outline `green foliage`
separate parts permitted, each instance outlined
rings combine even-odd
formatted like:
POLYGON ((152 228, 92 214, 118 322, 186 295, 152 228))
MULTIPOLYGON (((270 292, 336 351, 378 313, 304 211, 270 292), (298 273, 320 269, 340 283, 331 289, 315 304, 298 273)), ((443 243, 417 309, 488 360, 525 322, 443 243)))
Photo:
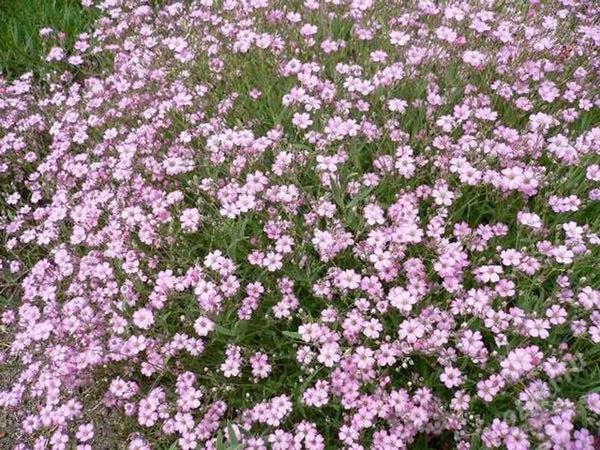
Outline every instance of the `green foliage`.
MULTIPOLYGON (((300 342, 297 321, 284 323, 263 320, 277 299, 266 296, 254 317, 248 321, 239 321, 231 304, 227 305, 202 357, 182 361, 181 365, 198 374, 199 380, 207 386, 219 386, 212 395, 226 400, 231 407, 230 416, 254 402, 289 389, 297 400, 319 373, 315 372, 307 376, 294 361, 295 346, 300 342), (224 378, 218 371, 224 348, 232 342, 248 348, 266 348, 274 366, 273 376, 257 385, 224 378)), ((39 28, 48 27, 65 34, 67 52, 81 32, 89 31, 95 13, 82 7, 78 0, 0 0, 0 71, 11 79, 28 70, 43 80, 45 67, 44 58, 53 44, 40 37, 39 28)), ((516 248, 534 245, 536 239, 515 225, 516 212, 525 209, 540 212, 544 223, 551 228, 569 220, 588 223, 595 232, 600 228, 600 203, 592 202, 576 212, 557 216, 545 202, 550 194, 585 196, 585 174, 582 168, 551 167, 553 176, 560 182, 552 184, 553 190, 531 200, 516 194, 504 196, 483 186, 465 188, 450 212, 451 224, 463 221, 472 226, 502 222, 509 226, 509 234, 503 242, 516 248)), ((214 166, 206 165, 188 181, 186 207, 200 207, 204 214, 201 232, 183 236, 175 221, 166 232, 179 238, 161 257, 173 268, 182 269, 200 261, 210 249, 220 248, 235 261, 246 261, 251 247, 248 236, 260 236, 265 217, 249 214, 235 220, 226 220, 219 214, 218 207, 193 187, 201 177, 223 177, 214 166)), ((230 92, 246 92, 253 88, 261 89, 262 95, 258 100, 241 99, 229 119, 232 125, 249 126, 259 135, 279 124, 289 136, 295 132, 290 124, 291 110, 282 105, 280 100, 293 83, 288 79, 274 77, 276 65, 272 58, 257 51, 243 66, 245 77, 226 72, 207 95, 208 104, 215 105, 230 92)), ((431 181, 426 179, 400 181, 384 179, 377 188, 365 190, 351 199, 335 185, 330 195, 342 214, 344 227, 359 237, 366 231, 360 209, 374 198, 385 204, 391 203, 400 190, 431 181)), ((169 310, 156 319, 167 338, 179 332, 192 332, 193 320, 198 313, 195 299, 191 295, 182 294, 170 297, 169 310)), ((554 267, 534 282, 526 276, 516 279, 519 295, 514 304, 525 310, 540 310, 555 290, 555 275, 562 269, 554 267)), ((341 168, 340 177, 345 183, 372 169, 374 151, 369 144, 356 139, 349 144, 350 163, 341 168)), ((554 386, 565 396, 576 398, 600 389, 600 369, 588 367, 554 386)), ((286 265, 285 273, 295 280, 297 293, 310 299, 310 288, 325 269, 314 257, 307 267, 298 268, 295 258, 294 263, 286 265)), ((327 442, 335 441, 329 417, 339 416, 339 405, 331 403, 332 414, 306 407, 298 401, 295 405, 294 416, 315 421, 326 434, 327 442)), ((426 156, 417 137, 419 132, 429 132, 431 126, 423 108, 414 108, 404 118, 404 125, 416 150, 426 156)), ((576 277, 597 285, 600 277, 597 265, 600 257, 600 250, 597 246, 590 255, 578 259, 572 268, 576 277)), ((503 122, 518 128, 526 122, 526 114, 495 98, 494 109, 498 110, 503 122)), ((424 375, 423 384, 434 387, 438 383, 440 365, 423 357, 410 362, 424 375)), ((410 80, 391 94, 410 100, 422 98, 427 88, 426 80, 410 80)), ((447 449, 452 436, 421 436, 411 447, 417 449, 447 449)), ((231 450, 243 448, 230 424, 216 437, 217 450, 231 450)), ((324 194, 315 175, 298 170, 298 178, 303 188, 315 196, 324 194)), ((272 279, 263 271, 245 265, 239 269, 246 280, 258 280, 274 291, 272 279)), ((578 341, 572 350, 584 360, 596 361, 600 358, 598 346, 578 341)), ((352 22, 334 19, 328 31, 335 38, 351 39, 352 22)), ((600 122, 600 111, 595 109, 580 117, 572 129, 585 130, 600 122)), ((494 404, 481 406, 481 415, 505 410, 510 399, 500 396, 494 404)), ((450 67, 443 78, 444 88, 461 85, 458 67, 450 67)), ((371 49, 365 44, 358 53, 342 52, 335 57, 356 61, 364 59, 371 49)), ((316 298, 312 304, 303 301, 303 314, 316 316, 320 309, 316 298)), ((392 154, 396 145, 383 137, 378 153, 392 154)), ((570 333, 565 325, 564 333, 554 334, 549 344, 556 346, 569 337, 570 333)), ((202 79, 205 75, 205 61, 200 58, 191 78, 202 79)), ((175 135, 189 126, 183 118, 176 117, 171 131, 175 135)), ((397 372, 392 382, 399 385, 406 383, 410 370, 397 372)), ((383 104, 372 105, 382 122, 386 119, 383 104)), ((496 256, 492 245, 479 259, 484 262, 496 256)), ((336 58, 324 63, 326 71, 333 77, 336 58)), ((389 332, 398 319, 390 313, 386 324, 389 332)), ((486 85, 485 72, 472 81, 478 85, 486 85)), ((457 89, 450 97, 450 105, 464 94, 457 89)), ((479 436, 473 435, 472 448, 482 448, 479 436)), ((341 254, 338 260, 352 265, 353 257, 341 254)), ((152 7, 159 8, 167 1, 150 0, 152 7)), ((311 251, 307 245, 297 249, 298 256, 311 251)), ((168 441, 164 448, 169 450, 177 448, 177 442, 168 441)), ((261 164, 268 166, 273 155, 266 155, 261 164)), ((441 295, 431 301, 442 303, 449 300, 441 295)), ((132 421, 125 426, 135 430, 136 424, 132 421)), ((6 300, 0 295, 0 307, 4 307, 6 300)), ((516 389, 506 394, 515 398, 516 389)), ((307 145, 306 151, 310 158, 312 149, 307 145)), ((431 72, 443 69, 432 65, 431 72)), ((298 223, 302 217, 288 218, 298 223)), ((160 376, 172 377, 168 371, 160 376)), ((213 113, 209 105, 207 112, 209 116, 213 113)))
POLYGON ((45 63, 44 59, 50 46, 39 34, 40 29, 47 27, 53 28, 57 32, 65 33, 66 46, 67 50, 73 45, 78 35, 83 32, 88 31, 93 22, 95 14, 92 10, 83 8, 79 0, 1 0, 0 5, 0 72, 9 78, 14 78, 27 71, 32 71, 38 76, 43 76, 45 63))

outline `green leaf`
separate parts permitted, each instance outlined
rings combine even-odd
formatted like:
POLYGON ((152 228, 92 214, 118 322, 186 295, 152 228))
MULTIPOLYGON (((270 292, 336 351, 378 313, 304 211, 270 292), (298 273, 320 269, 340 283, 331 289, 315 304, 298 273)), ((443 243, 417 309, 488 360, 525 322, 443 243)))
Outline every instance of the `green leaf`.
POLYGON ((223 450, 225 449, 224 440, 223 434, 221 430, 219 430, 217 435, 216 442, 216 449, 219 450, 223 450))
POLYGON ((239 442, 236 434, 235 431, 230 423, 227 424, 228 441, 232 444, 239 444, 239 442))
POLYGON ((293 339, 301 340, 300 334, 298 332, 288 331, 282 331, 282 334, 293 339))
POLYGON ((235 333, 232 331, 222 326, 217 324, 216 327, 216 331, 221 334, 229 336, 235 336, 235 333))

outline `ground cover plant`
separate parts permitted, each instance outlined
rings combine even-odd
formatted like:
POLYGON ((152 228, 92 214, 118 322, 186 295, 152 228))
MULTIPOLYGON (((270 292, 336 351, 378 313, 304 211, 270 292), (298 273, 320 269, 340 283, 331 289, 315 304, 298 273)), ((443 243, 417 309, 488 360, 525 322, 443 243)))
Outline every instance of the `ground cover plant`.
POLYGON ((91 26, 96 10, 82 7, 79 0, 3 0, 0 4, 0 71, 5 77, 14 78, 26 71, 32 71, 36 77, 42 78, 45 73, 44 52, 44 28, 52 28, 56 37, 66 49, 70 50, 77 36, 91 26))
POLYGON ((148 2, 141 0, 82 0, 81 5, 96 21, 67 44, 58 29, 42 28, 43 77, 29 73, 0 79, 0 233, 2 237, 0 336, 0 407, 3 423, 2 447, 20 449, 451 449, 596 449, 600 406, 600 88, 600 4, 592 0, 521 1, 223 0, 148 2))

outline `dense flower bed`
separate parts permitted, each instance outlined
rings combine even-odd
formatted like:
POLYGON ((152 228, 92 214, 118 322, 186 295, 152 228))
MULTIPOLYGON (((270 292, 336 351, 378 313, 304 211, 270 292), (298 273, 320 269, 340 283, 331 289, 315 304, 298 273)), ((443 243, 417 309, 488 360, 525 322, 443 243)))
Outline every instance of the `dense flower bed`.
POLYGON ((73 49, 62 48, 56 30, 41 30, 48 43, 46 80, 0 80, 0 125, 2 332, 0 405, 12 427, 6 442, 16 449, 193 448, 301 449, 504 448, 593 449, 600 408, 600 276, 599 272, 600 180, 600 6, 596 1, 568 0, 538 2, 333 0, 329 1, 205 0, 163 6, 136 0, 83 1, 84 5, 102 10, 93 30, 79 36, 73 49))

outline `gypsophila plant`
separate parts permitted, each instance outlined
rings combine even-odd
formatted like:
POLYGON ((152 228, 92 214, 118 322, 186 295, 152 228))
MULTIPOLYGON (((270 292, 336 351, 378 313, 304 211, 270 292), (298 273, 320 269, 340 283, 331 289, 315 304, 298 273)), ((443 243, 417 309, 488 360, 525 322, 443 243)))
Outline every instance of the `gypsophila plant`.
POLYGON ((40 85, 29 72, 11 82, 0 77, 0 190, 1 218, 0 410, 8 433, 0 443, 14 449, 315 449, 595 449, 600 407, 600 4, 593 0, 461 1, 315 0, 202 0, 179 2, 132 0, 82 1, 99 19, 67 49, 53 28, 43 29, 45 81, 40 85))

